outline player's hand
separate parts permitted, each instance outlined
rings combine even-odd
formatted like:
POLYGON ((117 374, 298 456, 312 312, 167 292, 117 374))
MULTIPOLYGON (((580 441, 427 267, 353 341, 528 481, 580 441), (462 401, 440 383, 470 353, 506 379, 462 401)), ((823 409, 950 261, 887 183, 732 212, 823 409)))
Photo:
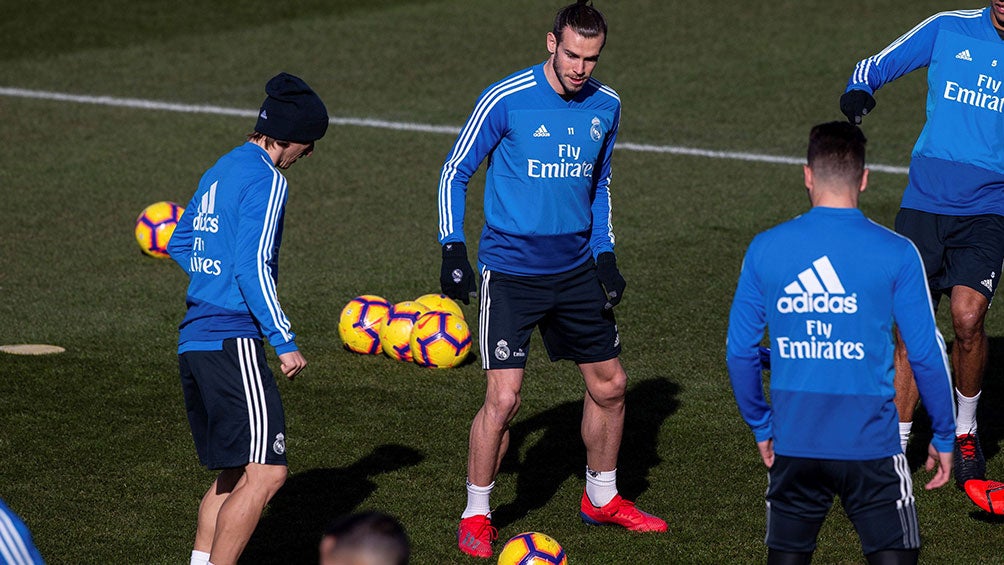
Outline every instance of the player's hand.
POLYGON ((462 242, 451 242, 443 245, 442 250, 441 285, 442 293, 451 298, 463 301, 464 304, 470 304, 470 296, 477 296, 476 288, 475 275, 467 256, 466 245, 462 242))
POLYGON ((306 366, 307 362, 299 350, 296 350, 279 355, 280 365, 281 370, 289 380, 293 380, 296 375, 306 366))
POLYGON ((775 455, 773 445, 773 438, 763 441, 757 442, 757 446, 761 457, 765 465, 768 469, 772 467, 775 455))
POLYGON ((872 95, 863 90, 855 89, 845 92, 840 98, 840 110, 847 118, 850 123, 857 125, 861 125, 863 116, 867 115, 875 107, 876 102, 872 95))
POLYGON ((596 258, 597 276, 605 291, 608 300, 603 309, 609 310, 618 304, 622 298, 626 285, 626 281, 620 273, 617 267, 614 253, 610 252, 603 252, 596 258))
POLYGON ((935 476, 923 487, 927 490, 938 488, 948 483, 950 477, 953 464, 953 454, 951 451, 947 452, 938 452, 933 445, 929 445, 928 450, 928 457, 924 467, 928 471, 935 470, 935 476))

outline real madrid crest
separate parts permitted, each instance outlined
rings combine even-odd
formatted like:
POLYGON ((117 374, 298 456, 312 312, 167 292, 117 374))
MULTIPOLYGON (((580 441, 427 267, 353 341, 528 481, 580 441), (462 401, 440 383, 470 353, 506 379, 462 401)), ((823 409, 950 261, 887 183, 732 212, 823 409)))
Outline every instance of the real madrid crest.
POLYGON ((279 455, 284 454, 285 450, 285 443, 284 434, 278 433, 272 447, 274 452, 279 455))
POLYGON ((599 118, 594 116, 591 121, 590 136, 593 141, 598 142, 602 139, 603 134, 601 126, 601 122, 599 118))
POLYGON ((498 360, 503 361, 509 358, 511 353, 506 340, 500 340, 497 342, 497 346, 495 350, 495 356, 498 360))

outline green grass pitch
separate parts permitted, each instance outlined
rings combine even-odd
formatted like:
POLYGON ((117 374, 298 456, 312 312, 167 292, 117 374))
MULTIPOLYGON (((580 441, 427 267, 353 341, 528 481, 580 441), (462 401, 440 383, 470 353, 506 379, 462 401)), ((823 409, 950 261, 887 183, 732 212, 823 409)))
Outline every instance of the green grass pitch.
MULTIPOLYGON (((56 343, 68 352, 50 357, 0 357, 0 496, 24 517, 49 563, 181 563, 189 558, 199 498, 214 477, 196 462, 177 381, 176 326, 184 313, 185 275, 173 263, 142 257, 132 237, 132 223, 143 206, 158 200, 188 201, 202 172, 252 128, 252 118, 99 105, 1 95, 0 100, 0 343, 56 343)), ((526 530, 543 531, 563 543, 573 564, 763 562, 765 471, 731 397, 723 359, 727 314, 743 251, 754 233, 806 210, 799 166, 621 149, 615 155, 612 187, 619 262, 629 287, 617 312, 630 384, 619 480, 622 492, 670 523, 666 535, 643 535, 582 525, 577 515, 585 453, 577 438, 583 388, 573 365, 547 363, 536 338, 510 451, 492 499, 502 540, 526 530)), ((336 124, 309 158, 292 168, 279 294, 310 365, 297 381, 279 383, 287 413, 291 478, 267 510, 245 554, 245 563, 310 563, 323 525, 339 514, 373 507, 401 518, 411 537, 416 564, 468 563, 455 548, 455 527, 463 505, 468 426, 484 395, 484 381, 478 363, 440 372, 342 350, 336 318, 351 297, 370 292, 398 302, 438 289, 435 193, 439 171, 453 135, 336 124)), ((546 57, 544 35, 561 1, 420 0, 167 3, 150 0, 79 3, 45 0, 6 10, 0 22, 0 87, 256 110, 267 78, 283 70, 302 76, 321 94, 333 116, 459 127, 487 84, 546 57)), ((810 125, 841 117, 836 103, 852 67, 937 10, 980 6, 884 0, 718 3, 693 0, 597 0, 612 28, 595 76, 619 90, 624 105, 620 142, 801 157, 810 125)), ((1004 532, 953 487, 923 492, 926 473, 914 475, 926 562, 998 563, 1004 532)), ((923 120, 925 85, 922 72, 887 87, 865 124, 871 163, 904 167, 923 120)), ((994 307, 987 318, 992 351, 979 418, 990 476, 1003 477, 1001 398, 1004 394, 1004 320, 994 307)), ((862 563, 856 534, 837 506, 822 531, 816 563, 862 563)), ((874 219, 891 226, 905 180, 903 174, 873 173, 862 206, 874 219)), ((474 182, 469 197, 468 237, 473 241, 480 226, 480 187, 474 182)), ((922 423, 910 458, 918 463, 926 433, 922 423)), ((953 335, 943 308, 939 319, 946 337, 953 335)))

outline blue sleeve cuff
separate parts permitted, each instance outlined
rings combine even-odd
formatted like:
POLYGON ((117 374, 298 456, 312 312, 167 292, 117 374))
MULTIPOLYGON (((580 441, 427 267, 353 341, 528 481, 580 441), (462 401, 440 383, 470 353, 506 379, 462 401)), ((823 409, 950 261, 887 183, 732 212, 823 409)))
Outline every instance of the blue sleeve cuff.
POLYGON ((275 346, 275 351, 277 355, 280 355, 298 350, 298 348, 294 341, 291 341, 275 346))
POLYGON ((948 435, 942 434, 935 434, 932 438, 931 443, 939 453, 946 453, 954 451, 955 438, 954 431, 948 435))
POLYGON ((756 441, 759 442, 765 441, 770 439, 773 437, 772 426, 769 422, 766 426, 760 427, 752 430, 756 441))

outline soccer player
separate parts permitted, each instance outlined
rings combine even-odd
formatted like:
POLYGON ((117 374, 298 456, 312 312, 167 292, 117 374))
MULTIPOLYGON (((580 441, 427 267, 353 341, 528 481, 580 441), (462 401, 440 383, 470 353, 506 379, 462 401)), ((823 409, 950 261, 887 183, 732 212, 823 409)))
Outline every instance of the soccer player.
POLYGON ((375 511, 369 511, 351 514, 335 521, 326 529, 319 546, 319 565, 408 565, 410 551, 409 541, 403 526, 393 517, 384 513, 375 511))
POLYGON ((28 528, 18 515, 14 512, 0 499, 0 563, 15 565, 44 565, 44 561, 39 551, 35 546, 28 528))
MULTIPOLYGON (((985 459, 977 436, 977 407, 988 357, 988 341, 983 322, 999 281, 1004 259, 1004 126, 1004 40, 1004 0, 993 0, 987 8, 941 12, 928 18, 875 55, 862 60, 857 65, 840 100, 841 111, 855 124, 875 107, 874 92, 895 79, 923 66, 928 68, 927 122, 912 152, 908 181, 895 222, 896 231, 912 239, 922 255, 936 309, 941 296, 949 296, 955 339, 951 352, 958 412, 955 449, 955 480, 960 487, 968 480, 985 478, 985 459)), ((896 384, 902 446, 905 451, 919 394, 901 340, 897 340, 896 384)))
POLYGON ((481 275, 479 341, 487 383, 486 401, 473 420, 470 435, 467 484, 468 501, 458 529, 458 546, 464 553, 485 558, 492 556, 491 542, 498 534, 491 525, 489 496, 509 439, 508 426, 518 410, 531 333, 538 326, 551 361, 568 358, 577 364, 586 385, 581 432, 587 452, 586 484, 581 503, 581 517, 587 524, 615 524, 637 531, 666 531, 665 521, 640 511, 618 494, 616 483, 617 458, 623 430, 626 374, 618 358, 621 346, 612 309, 621 299, 626 285, 616 265, 610 215, 611 158, 620 120, 620 102, 616 92, 591 77, 605 42, 607 27, 602 13, 581 0, 558 11, 546 41, 549 59, 495 83, 482 93, 442 168, 439 186, 439 241, 442 245, 441 285, 444 294, 468 302, 475 289, 475 275, 468 260, 463 229, 467 183, 482 161, 489 159, 484 196, 485 222, 477 251, 481 275))
POLYGON ((809 564, 820 528, 836 493, 859 535, 869 564, 916 563, 920 541, 909 467, 898 442, 893 382, 893 322, 899 325, 934 431, 926 469, 937 471, 925 489, 937 488, 949 482, 955 425, 947 356, 935 320, 921 259, 912 241, 869 220, 856 207, 867 182, 864 136, 858 127, 842 121, 814 126, 810 134, 804 178, 812 208, 807 213, 756 236, 746 252, 730 314, 727 345, 728 370, 739 411, 752 430, 764 464, 769 468, 766 539, 769 564, 809 564), (770 405, 764 397, 759 346, 768 326, 771 342, 770 405))
POLYGON ((187 293, 187 313, 181 324, 178 352, 182 388, 196 450, 202 464, 220 473, 200 503, 192 564, 231 564, 237 562, 267 503, 283 484, 287 476, 284 414, 277 386, 264 356, 263 337, 275 348, 283 374, 291 380, 307 365, 276 294, 278 255, 282 234, 288 183, 281 172, 313 152, 315 141, 324 136, 329 122, 326 108, 314 91, 300 78, 282 72, 268 81, 254 132, 205 172, 169 243, 168 251, 191 278, 187 293))

